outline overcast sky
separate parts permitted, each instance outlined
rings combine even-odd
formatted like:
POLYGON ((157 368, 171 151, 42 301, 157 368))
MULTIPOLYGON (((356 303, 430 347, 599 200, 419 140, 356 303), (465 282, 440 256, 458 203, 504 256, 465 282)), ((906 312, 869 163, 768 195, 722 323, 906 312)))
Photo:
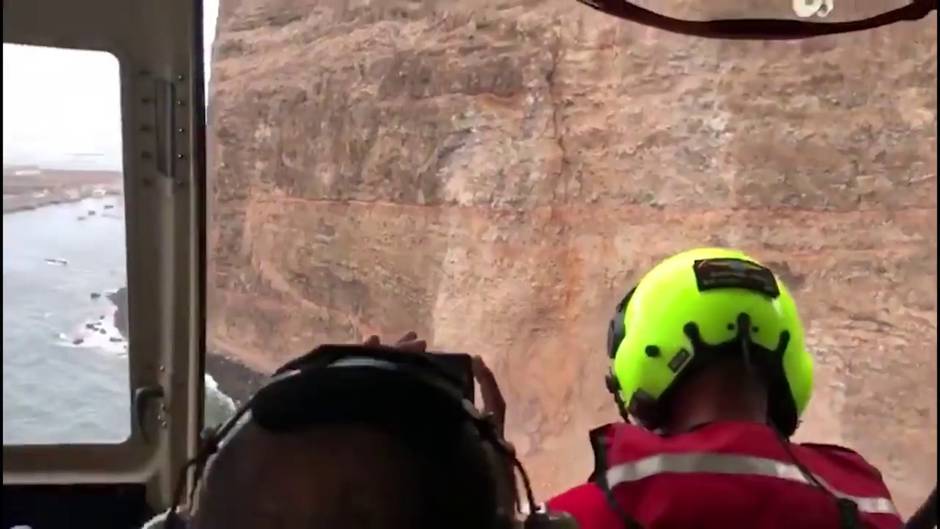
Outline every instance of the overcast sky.
MULTIPOLYGON (((41 48, 3 44, 3 165, 36 164, 51 168, 90 169, 94 168, 120 170, 121 166, 120 86, 117 60, 108 53, 41 48)), ((205 64, 209 65, 211 45, 214 39, 219 0, 204 0, 205 64)))

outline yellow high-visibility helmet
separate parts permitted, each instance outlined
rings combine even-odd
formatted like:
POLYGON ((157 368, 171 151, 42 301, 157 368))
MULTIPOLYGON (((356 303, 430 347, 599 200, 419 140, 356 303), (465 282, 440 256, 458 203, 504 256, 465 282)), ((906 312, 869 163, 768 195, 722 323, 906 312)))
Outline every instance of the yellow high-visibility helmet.
POLYGON ((762 369, 769 384, 770 421, 785 435, 792 435, 810 399, 813 375, 813 360, 804 345, 804 333, 794 300, 785 286, 770 270, 741 252, 729 249, 706 248, 688 251, 665 259, 646 274, 618 306, 608 332, 608 353, 613 361, 607 385, 623 410, 649 428, 658 428, 662 415, 662 403, 687 374, 712 361, 719 355, 744 354, 750 363, 762 369))

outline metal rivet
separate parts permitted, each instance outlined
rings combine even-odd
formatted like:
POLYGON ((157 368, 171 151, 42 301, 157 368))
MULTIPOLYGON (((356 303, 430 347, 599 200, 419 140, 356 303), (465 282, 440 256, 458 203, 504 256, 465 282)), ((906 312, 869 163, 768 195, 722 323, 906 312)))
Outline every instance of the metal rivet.
POLYGON ((183 160, 185 159, 185 155, 183 154, 178 154, 177 157, 178 160, 183 160))
POLYGON ((185 106, 185 101, 181 99, 180 99, 178 100, 177 101, 177 105, 180 106, 185 106))
POLYGON ((181 134, 185 133, 185 128, 180 127, 180 128, 177 129, 177 131, 180 135, 181 134))
POLYGON ((161 420, 160 423, 161 428, 166 429, 167 427, 167 421, 165 420, 161 420))
POLYGON ((164 367, 166 366, 160 365, 158 369, 159 369, 160 372, 165 372, 166 368, 164 367))
POLYGON ((177 75, 177 81, 184 81, 185 79, 185 77, 184 76, 180 74, 181 75, 177 75))

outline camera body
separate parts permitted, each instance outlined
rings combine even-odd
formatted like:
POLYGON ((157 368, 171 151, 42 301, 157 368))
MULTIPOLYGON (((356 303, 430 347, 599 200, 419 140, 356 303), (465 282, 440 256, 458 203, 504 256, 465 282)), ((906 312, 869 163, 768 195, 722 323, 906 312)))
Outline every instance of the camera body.
POLYGON ((457 384, 464 398, 475 405, 475 387, 472 363, 472 358, 469 354, 461 353, 429 351, 421 354, 426 357, 451 378, 457 384))

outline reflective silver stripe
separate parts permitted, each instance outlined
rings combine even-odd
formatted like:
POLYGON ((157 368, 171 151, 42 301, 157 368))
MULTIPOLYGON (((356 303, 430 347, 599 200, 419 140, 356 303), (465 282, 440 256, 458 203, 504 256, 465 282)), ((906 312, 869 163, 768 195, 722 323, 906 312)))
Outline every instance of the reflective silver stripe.
POLYGON ((390 370, 398 370, 398 365, 390 361, 382 360, 374 358, 354 357, 348 357, 332 362, 328 367, 378 367, 390 370))
MULTIPOLYGON (((695 454, 664 454, 648 457, 634 462, 620 464, 609 469, 606 474, 609 486, 613 487, 620 484, 638 481, 653 476, 666 473, 686 474, 691 473, 708 473, 762 476, 788 480, 814 486, 796 465, 765 458, 724 454, 704 453, 695 454)), ((835 496, 853 501, 857 505, 860 512, 872 514, 889 514, 898 516, 897 510, 889 498, 881 497, 859 497, 846 494, 834 489, 820 477, 814 474, 815 479, 835 496)))
MULTIPOLYGON (((357 357, 346 357, 330 363, 328 367, 378 367, 390 370, 398 370, 399 366, 390 361, 382 360, 373 358, 357 357)), ((303 372, 300 367, 284 372, 272 378, 271 383, 296 376, 303 372)))

